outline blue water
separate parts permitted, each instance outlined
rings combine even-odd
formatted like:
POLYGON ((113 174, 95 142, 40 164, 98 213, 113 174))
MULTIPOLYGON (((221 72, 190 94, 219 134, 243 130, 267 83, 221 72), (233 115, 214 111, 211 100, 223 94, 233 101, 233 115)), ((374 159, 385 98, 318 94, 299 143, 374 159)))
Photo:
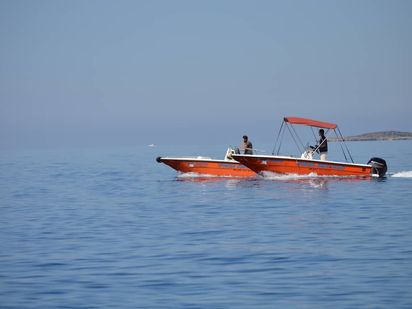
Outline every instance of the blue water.
POLYGON ((176 148, 168 146, 138 147, 132 149, 84 150, 0 151, 0 308, 320 308, 412 308, 412 141, 357 143, 349 144, 356 159, 365 163, 371 156, 380 155, 389 161, 389 176, 383 180, 373 180, 274 177, 270 179, 256 178, 247 180, 228 178, 222 179, 178 176, 174 170, 154 161, 157 155, 208 155, 223 157, 226 146, 176 148))

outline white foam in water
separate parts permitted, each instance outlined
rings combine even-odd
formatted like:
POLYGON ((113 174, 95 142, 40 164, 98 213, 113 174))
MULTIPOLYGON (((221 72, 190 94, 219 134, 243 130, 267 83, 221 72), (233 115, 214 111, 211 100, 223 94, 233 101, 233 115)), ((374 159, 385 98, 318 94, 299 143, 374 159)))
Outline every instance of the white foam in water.
POLYGON ((201 178, 206 177, 217 177, 209 174, 202 174, 193 172, 189 172, 187 173, 181 173, 177 174, 177 177, 182 178, 190 178, 203 177, 201 178))
POLYGON ((304 174, 280 174, 266 171, 262 173, 262 176, 267 179, 278 180, 286 180, 307 179, 332 179, 337 178, 341 179, 346 178, 346 179, 357 178, 357 176, 353 176, 353 175, 349 176, 335 175, 317 175, 316 173, 304 174))
POLYGON ((407 178, 412 178, 412 171, 403 171, 395 173, 394 174, 390 176, 392 177, 407 178))
POLYGON ((227 178, 248 178, 250 177, 237 176, 223 175, 215 176, 217 175, 205 174, 193 172, 181 173, 183 172, 178 172, 177 177, 180 178, 214 178, 218 179, 227 178))
POLYGON ((279 180, 283 180, 302 179, 306 179, 318 177, 319 176, 315 173, 312 173, 303 175, 295 174, 280 174, 266 171, 262 173, 262 176, 268 179, 279 180))
POLYGON ((187 179, 195 178, 193 179, 200 178, 198 179, 209 178, 214 179, 214 178, 218 179, 227 178, 242 178, 238 176, 231 176, 227 175, 223 176, 223 175, 218 176, 209 174, 204 174, 192 172, 187 172, 189 173, 179 173, 178 172, 177 177, 181 179, 189 178, 187 179))

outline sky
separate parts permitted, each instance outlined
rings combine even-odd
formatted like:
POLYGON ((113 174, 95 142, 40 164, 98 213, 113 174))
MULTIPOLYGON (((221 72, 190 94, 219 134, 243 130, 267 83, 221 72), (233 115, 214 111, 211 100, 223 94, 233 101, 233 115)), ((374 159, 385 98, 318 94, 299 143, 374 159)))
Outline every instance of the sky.
POLYGON ((386 130, 412 131, 412 17, 412 1, 349 1, 286 1, 196 0, 152 1, 58 0, 42 1, 0 0, 0 149, 18 147, 106 146, 160 144, 228 144, 240 141, 243 134, 248 134, 252 141, 273 141, 284 116, 299 116, 338 123, 343 133, 347 135, 386 130))

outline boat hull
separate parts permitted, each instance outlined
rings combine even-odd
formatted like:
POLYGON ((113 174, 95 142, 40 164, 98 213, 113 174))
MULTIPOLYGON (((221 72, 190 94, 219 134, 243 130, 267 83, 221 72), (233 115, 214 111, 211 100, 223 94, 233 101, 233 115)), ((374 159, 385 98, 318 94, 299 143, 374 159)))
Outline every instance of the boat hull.
POLYGON ((202 175, 209 175, 221 177, 250 177, 256 175, 256 173, 250 169, 243 165, 235 161, 204 159, 180 158, 174 158, 160 157, 156 160, 169 166, 179 172, 184 173, 194 173, 202 175))
POLYGON ((339 162, 314 160, 297 158, 292 157, 274 156, 239 155, 232 156, 239 162, 259 174, 263 174, 266 172, 281 174, 291 174, 304 175, 315 174, 319 176, 351 177, 370 177, 372 173, 372 166, 364 164, 355 164, 339 162))

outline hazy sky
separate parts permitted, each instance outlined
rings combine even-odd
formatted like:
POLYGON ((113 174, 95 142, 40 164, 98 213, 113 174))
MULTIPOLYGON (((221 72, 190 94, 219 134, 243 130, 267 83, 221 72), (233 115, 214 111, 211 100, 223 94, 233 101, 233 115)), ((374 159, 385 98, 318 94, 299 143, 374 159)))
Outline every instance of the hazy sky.
POLYGON ((36 1, 0 0, 0 148, 29 146, 100 145, 163 143, 233 143, 246 133, 256 140, 273 140, 283 116, 290 115, 312 118, 339 123, 343 133, 352 134, 384 130, 412 131, 412 1, 237 1, 216 0, 160 1, 36 1))

